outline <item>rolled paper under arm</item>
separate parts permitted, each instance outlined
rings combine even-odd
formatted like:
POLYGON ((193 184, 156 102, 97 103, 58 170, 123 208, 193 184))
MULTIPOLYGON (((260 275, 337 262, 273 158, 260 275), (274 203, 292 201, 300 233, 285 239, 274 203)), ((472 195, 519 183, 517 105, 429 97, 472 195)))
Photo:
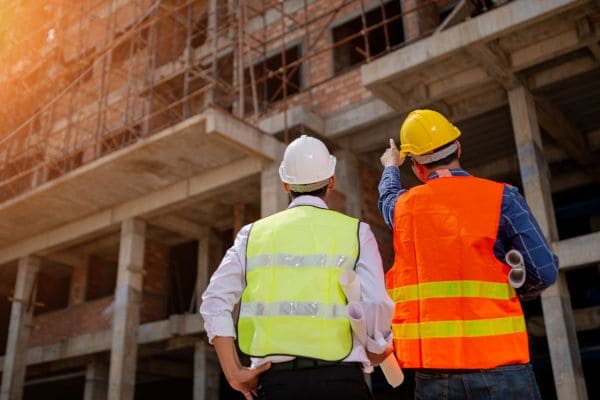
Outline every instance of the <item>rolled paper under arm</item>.
POLYGON ((361 297, 361 290, 360 283, 356 275, 355 271, 351 270, 344 270, 341 274, 339 278, 339 282, 345 295, 349 302, 360 301, 361 297))
POLYGON ((523 256, 518 250, 512 249, 506 253, 505 259, 506 263, 510 266, 511 270, 509 272, 508 276, 509 284, 514 288, 520 288, 525 282, 526 277, 526 273, 523 256))
POLYGON ((402 371, 394 354, 390 353, 379 365, 381 368, 388 383, 394 388, 398 387, 404 380, 404 376, 402 371))
MULTIPOLYGON (((364 310, 360 302, 361 296, 361 289, 359 281, 354 270, 345 270, 340 276, 339 281, 343 291, 348 300, 347 309, 347 314, 350 321, 351 328, 358 341, 366 348, 367 338, 367 331, 365 319, 364 310)), ((404 379, 403 373, 393 353, 391 353, 380 365, 388 383, 394 388, 400 385, 404 379)), ((382 333, 376 332, 376 341, 383 341, 382 333)), ((372 367, 370 369, 365 372, 372 372, 372 367)))
POLYGON ((364 312, 362 307, 360 303, 356 302, 350 302, 347 306, 347 310, 350 321, 351 328, 359 342, 364 346, 367 340, 367 330, 365 321, 364 316, 364 312))

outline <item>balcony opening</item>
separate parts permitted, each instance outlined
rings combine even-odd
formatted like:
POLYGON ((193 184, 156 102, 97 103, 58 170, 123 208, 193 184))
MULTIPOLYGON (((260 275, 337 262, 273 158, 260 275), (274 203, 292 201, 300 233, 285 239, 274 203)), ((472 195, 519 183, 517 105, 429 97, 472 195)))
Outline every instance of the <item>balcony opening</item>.
POLYGON ((373 28, 366 33, 369 48, 368 55, 365 43, 365 37, 360 33, 363 29, 362 17, 359 16, 332 29, 332 39, 334 43, 345 41, 341 44, 334 47, 333 54, 335 75, 364 62, 368 56, 375 57, 385 53, 401 44, 405 40, 402 21, 402 12, 399 2, 394 1, 385 3, 383 7, 379 6, 365 13, 366 29, 373 28))
MULTIPOLYGON (((276 54, 257 63, 253 67, 259 108, 262 112, 271 104, 281 100, 285 97, 299 93, 303 84, 302 79, 301 66, 298 62, 302 56, 302 49, 300 45, 296 45, 276 54)), ((244 79, 246 90, 246 110, 252 109, 252 94, 250 69, 246 68, 244 79)))

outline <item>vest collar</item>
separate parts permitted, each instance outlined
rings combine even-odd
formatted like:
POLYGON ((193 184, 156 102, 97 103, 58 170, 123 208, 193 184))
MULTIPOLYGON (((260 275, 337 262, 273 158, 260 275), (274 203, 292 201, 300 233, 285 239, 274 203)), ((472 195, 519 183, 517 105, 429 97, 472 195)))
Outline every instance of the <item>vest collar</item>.
POLYGON ((439 169, 433 172, 429 175, 428 180, 430 180, 442 177, 457 176, 471 176, 468 172, 461 168, 453 168, 451 169, 439 169))
POLYGON ((328 209, 327 204, 320 198, 315 196, 307 195, 302 195, 297 197, 289 204, 288 208, 299 206, 312 206, 324 209, 328 209))

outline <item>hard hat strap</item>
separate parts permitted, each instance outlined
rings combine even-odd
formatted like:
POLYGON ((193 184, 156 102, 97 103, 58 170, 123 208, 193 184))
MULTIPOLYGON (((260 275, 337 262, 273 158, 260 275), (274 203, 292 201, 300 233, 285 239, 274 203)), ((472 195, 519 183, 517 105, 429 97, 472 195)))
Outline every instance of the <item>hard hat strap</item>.
POLYGON ((451 145, 444 148, 436 152, 431 153, 423 155, 412 155, 411 157, 420 164, 424 165, 432 163, 443 159, 447 157, 457 151, 458 147, 457 143, 455 140, 451 145))
POLYGON ((289 184, 290 190, 296 193, 305 193, 314 191, 322 188, 328 184, 329 180, 329 178, 327 179, 319 182, 307 184, 289 184))

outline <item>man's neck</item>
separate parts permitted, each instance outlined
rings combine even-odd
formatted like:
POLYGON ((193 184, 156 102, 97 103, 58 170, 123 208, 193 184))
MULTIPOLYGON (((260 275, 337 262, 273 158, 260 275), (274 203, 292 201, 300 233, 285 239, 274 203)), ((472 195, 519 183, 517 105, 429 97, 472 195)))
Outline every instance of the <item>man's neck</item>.
POLYGON ((461 168, 459 160, 455 160, 445 165, 436 166, 435 168, 428 169, 428 173, 427 176, 429 176, 435 172, 441 170, 457 169, 461 168))

